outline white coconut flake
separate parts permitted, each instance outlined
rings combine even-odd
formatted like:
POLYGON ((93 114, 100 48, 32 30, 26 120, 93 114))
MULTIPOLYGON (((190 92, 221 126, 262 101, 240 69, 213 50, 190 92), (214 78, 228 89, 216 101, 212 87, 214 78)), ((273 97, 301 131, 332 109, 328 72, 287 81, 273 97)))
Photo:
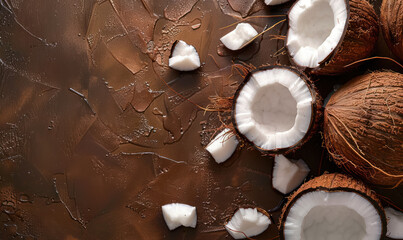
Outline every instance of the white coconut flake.
POLYGON ((387 236, 394 239, 403 239, 403 213, 389 207, 385 207, 385 212, 387 220, 387 236))
POLYGON ((351 192, 336 192, 314 191, 305 194, 295 201, 289 211, 284 224, 284 238, 288 240, 298 240, 302 239, 317 240, 333 240, 348 239, 379 240, 382 233, 382 223, 380 215, 372 203, 357 193, 351 192))
POLYGON ((247 237, 251 237, 256 236, 260 234, 266 230, 271 223, 270 218, 260 212, 255 208, 240 208, 234 215, 231 219, 225 226, 226 229, 231 236, 236 239, 243 239, 247 237))
POLYGON ((206 150, 210 153, 217 163, 221 163, 226 161, 229 157, 230 158, 236 149, 238 142, 235 135, 231 133, 230 129, 226 128, 221 132, 210 142, 206 148, 206 150))
POLYGON ((345 0, 298 0, 289 12, 289 27, 286 44, 290 54, 294 61, 300 66, 312 68, 319 66, 321 62, 325 60, 336 47, 341 40, 347 19, 347 8, 345 0))
POLYGON ((237 25, 235 29, 224 36, 220 39, 223 44, 229 49, 232 50, 238 50, 242 48, 248 42, 254 37, 259 34, 257 32, 250 24, 246 23, 241 23, 237 25))
POLYGON ((171 204, 167 204, 162 206, 162 211, 164 219, 169 229, 172 230, 180 226, 190 227, 195 228, 197 222, 196 207, 191 206, 186 204, 178 203, 173 203, 171 204))
POLYGON ((179 40, 175 45, 171 55, 171 58, 169 58, 169 66, 174 69, 176 70, 183 71, 191 71, 196 69, 200 67, 200 59, 198 54, 194 46, 190 45, 189 45, 185 42, 181 40, 179 40))
POLYGON ((313 99, 310 91, 304 80, 294 72, 286 68, 278 68, 271 69, 254 72, 249 80, 240 91, 235 103, 235 119, 238 130, 242 134, 250 141, 260 148, 267 150, 279 149, 291 147, 301 141, 307 133, 311 124, 313 99))
POLYGON ((273 171, 272 186, 280 192, 284 194, 288 194, 300 185, 304 180, 308 174, 310 170, 306 163, 302 159, 296 160, 290 160, 285 157, 286 156, 280 155, 275 156, 275 161, 273 171))
POLYGON ((270 6, 271 5, 277 5, 290 1, 288 0, 265 0, 265 4, 270 6))

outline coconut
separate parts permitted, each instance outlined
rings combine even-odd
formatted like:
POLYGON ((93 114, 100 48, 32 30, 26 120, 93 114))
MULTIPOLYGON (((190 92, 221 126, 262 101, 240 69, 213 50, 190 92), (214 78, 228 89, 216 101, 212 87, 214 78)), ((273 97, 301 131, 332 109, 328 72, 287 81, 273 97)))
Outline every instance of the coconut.
POLYGON ((271 223, 270 216, 267 212, 262 209, 258 208, 239 208, 232 217, 230 221, 225 225, 225 227, 229 234, 235 239, 241 239, 248 238, 259 235, 266 230, 271 223))
POLYGON ((161 206, 164 219, 167 225, 170 230, 173 230, 180 226, 190 227, 195 228, 197 223, 197 220, 196 207, 185 204, 179 203, 170 203, 172 204, 168 204, 161 206))
POLYGON ((258 33, 250 24, 246 23, 239 23, 234 30, 230 32, 221 38, 220 39, 220 40, 228 49, 233 50, 238 50, 246 46, 247 43, 255 37, 258 33))
POLYGON ((190 45, 189 45, 185 42, 181 40, 174 42, 169 60, 169 67, 170 67, 176 70, 183 71, 192 71, 200 67, 200 59, 198 54, 194 46, 190 45))
POLYGON ((369 56, 372 52, 378 37, 379 30, 377 16, 371 4, 365 0, 298 0, 291 8, 288 14, 288 30, 285 44, 292 63, 298 67, 316 74, 327 75, 334 75, 346 71, 345 65, 369 56))
POLYGON ((238 135, 243 139, 250 143, 257 149, 268 154, 283 154, 296 150, 311 137, 318 124, 320 118, 321 98, 317 93, 314 86, 307 76, 295 68, 283 66, 265 66, 252 71, 246 76, 234 95, 232 107, 232 121, 238 135))
POLYGON ((373 191, 360 182, 352 178, 342 174, 334 173, 336 174, 326 174, 315 178, 305 183, 295 192, 291 195, 282 212, 279 226, 281 239, 306 239, 315 240, 324 239, 325 235, 327 240, 354 239, 378 240, 384 238, 386 233, 386 221, 385 214, 379 200, 373 191))
POLYGON ((228 128, 226 128, 218 134, 217 135, 207 146, 206 149, 211 155, 215 160, 219 164, 224 162, 229 158, 232 156, 235 151, 238 144, 238 140, 236 138, 235 134, 232 134, 231 130, 228 128))
POLYGON ((371 183, 379 185, 391 186, 400 184, 403 180, 403 106, 402 102, 403 96, 403 74, 392 72, 376 72, 363 75, 355 78, 340 88, 337 92, 333 94, 325 108, 324 125, 324 132, 325 144, 335 162, 339 165, 344 167, 353 174, 357 175, 371 183))
POLYGON ((403 7, 403 0, 383 0, 382 3, 381 8, 380 21, 383 34, 385 40, 388 46, 392 53, 402 60, 403 60, 403 15, 402 11, 403 7))

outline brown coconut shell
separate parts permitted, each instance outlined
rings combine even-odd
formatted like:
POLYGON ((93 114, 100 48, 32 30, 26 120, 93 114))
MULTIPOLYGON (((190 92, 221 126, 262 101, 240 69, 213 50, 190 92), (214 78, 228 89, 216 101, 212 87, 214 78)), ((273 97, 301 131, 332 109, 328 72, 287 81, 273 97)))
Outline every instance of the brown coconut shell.
POLYGON ((250 71, 245 77, 243 82, 239 86, 237 90, 234 95, 232 105, 232 114, 231 118, 235 131, 239 138, 261 152, 261 153, 269 155, 286 154, 296 151, 298 149, 310 139, 311 139, 314 134, 320 125, 322 118, 323 113, 322 106, 323 101, 316 88, 314 84, 306 74, 294 67, 289 66, 275 65, 266 65, 250 71), (300 78, 304 80, 311 93, 313 101, 312 108, 312 115, 310 125, 307 132, 303 138, 299 142, 294 145, 287 148, 283 148, 270 150, 263 149, 256 145, 252 142, 238 130, 237 124, 235 118, 236 110, 235 112, 236 102, 240 92, 249 80, 254 72, 269 70, 275 68, 281 68, 289 70, 295 72, 300 78))
POLYGON ((292 207, 297 200, 305 194, 311 192, 315 191, 336 192, 353 192, 358 194, 368 200, 374 206, 381 218, 382 224, 382 230, 381 239, 385 238, 386 232, 386 219, 384 211, 380 201, 374 191, 373 191, 361 182, 353 178, 343 174, 337 173, 330 174, 325 174, 315 178, 305 183, 296 191, 288 198, 288 201, 283 208, 279 221, 280 239, 284 239, 284 225, 289 212, 292 207))
POLYGON ((403 60, 403 0, 383 0, 381 7, 380 22, 384 38, 389 48, 395 56, 396 55, 402 62, 403 60))
MULTIPOLYGON (((302 69, 313 74, 320 75, 336 75, 345 72, 352 67, 347 68, 343 67, 356 61, 367 57, 372 54, 378 37, 379 31, 378 19, 373 7, 367 0, 352 0, 348 1, 346 0, 346 4, 348 13, 345 29, 339 43, 333 51, 328 56, 325 60, 320 63, 319 67, 311 69, 302 67, 295 63, 291 56, 290 59, 293 64, 302 69)), ((288 24, 290 22, 288 18, 288 24)))
POLYGON ((392 186, 399 185, 403 180, 403 74, 392 72, 374 72, 357 77, 340 88, 330 99, 325 109, 324 116, 324 136, 326 146, 335 162, 339 165, 368 182, 377 185, 392 186))

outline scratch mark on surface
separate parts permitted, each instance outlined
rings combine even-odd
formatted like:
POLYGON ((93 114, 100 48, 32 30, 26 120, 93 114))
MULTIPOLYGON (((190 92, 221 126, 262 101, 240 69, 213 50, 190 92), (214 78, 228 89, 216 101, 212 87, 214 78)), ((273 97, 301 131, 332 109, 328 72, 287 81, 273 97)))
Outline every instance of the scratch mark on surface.
POLYGON ((70 91, 77 95, 81 98, 83 99, 83 100, 87 105, 90 109, 94 116, 95 114, 96 116, 96 112, 93 109, 89 103, 88 99, 81 93, 72 88, 69 88, 70 91))
POLYGON ((175 160, 161 155, 157 153, 153 152, 137 152, 133 153, 121 152, 122 155, 128 156, 145 155, 150 155, 157 156, 159 158, 167 160, 175 163, 179 163, 182 164, 182 163, 186 164, 186 162, 184 161, 175 160))

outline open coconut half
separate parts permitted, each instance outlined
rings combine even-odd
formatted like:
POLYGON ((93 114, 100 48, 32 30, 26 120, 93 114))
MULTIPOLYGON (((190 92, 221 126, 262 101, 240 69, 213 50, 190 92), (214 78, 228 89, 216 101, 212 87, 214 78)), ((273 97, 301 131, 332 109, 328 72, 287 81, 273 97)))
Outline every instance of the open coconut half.
POLYGON ((310 181, 302 185, 289 199, 288 203, 284 206, 280 222, 280 235, 281 239, 291 240, 303 239, 316 240, 320 240, 324 239, 331 240, 352 239, 357 240, 377 240, 385 238, 386 228, 386 221, 385 214, 379 201, 374 192, 358 181, 352 178, 342 174, 325 174, 310 181))
POLYGON ((268 213, 261 209, 253 208, 239 208, 235 213, 229 222, 225 226, 226 229, 231 236, 236 239, 243 239, 249 237, 257 236, 266 230, 271 223, 268 213))
POLYGON ((355 61, 366 57, 370 55, 375 45, 378 35, 378 24, 377 17, 373 8, 366 0, 298 0, 291 8, 288 14, 288 30, 286 42, 286 47, 293 63, 300 68, 309 70, 313 73, 331 75, 343 72, 347 69, 344 66, 355 61))
POLYGON ((235 93, 233 105, 233 123, 238 134, 251 143, 259 150, 269 154, 289 152, 298 148, 311 137, 313 131, 316 127, 320 112, 321 100, 314 87, 306 76, 295 68, 282 66, 267 66, 255 70, 251 72, 246 76, 244 81, 235 93))

